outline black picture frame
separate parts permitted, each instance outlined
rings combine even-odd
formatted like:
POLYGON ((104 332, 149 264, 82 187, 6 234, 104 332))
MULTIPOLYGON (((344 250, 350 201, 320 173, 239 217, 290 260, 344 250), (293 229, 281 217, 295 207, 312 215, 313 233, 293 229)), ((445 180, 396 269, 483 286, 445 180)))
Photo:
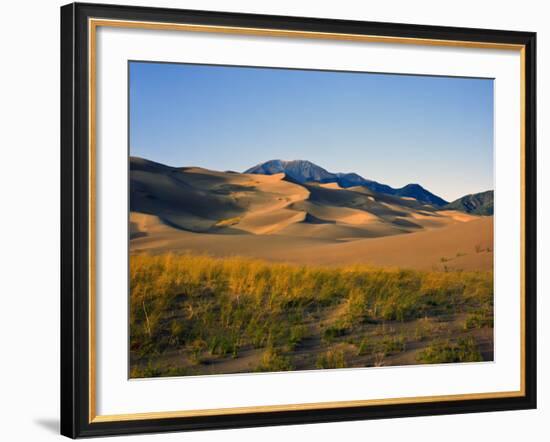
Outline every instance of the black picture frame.
POLYGON ((324 19, 156 8, 72 3, 61 8, 61 434, 72 438, 107 435, 246 427, 449 414, 536 408, 536 126, 536 33, 523 32, 324 19), (312 410, 277 411, 190 417, 176 417, 96 422, 90 420, 89 323, 89 266, 90 246, 87 234, 90 224, 89 201, 90 196, 88 144, 89 136, 89 86, 88 81, 89 45, 88 18, 98 18, 168 23, 179 23, 263 29, 274 29, 323 33, 335 33, 520 45, 524 47, 525 112, 524 117, 524 188, 524 314, 524 396, 445 401, 327 408, 312 410))

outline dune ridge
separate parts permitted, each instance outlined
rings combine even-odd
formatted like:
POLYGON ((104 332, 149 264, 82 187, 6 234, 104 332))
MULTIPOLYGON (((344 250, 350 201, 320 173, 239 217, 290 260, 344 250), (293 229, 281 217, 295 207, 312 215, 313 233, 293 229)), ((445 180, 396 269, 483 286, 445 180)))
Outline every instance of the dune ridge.
POLYGON ((214 171, 196 167, 173 168, 139 158, 130 158, 130 252, 187 252, 226 256, 242 255, 277 261, 323 264, 367 263, 376 265, 427 268, 492 269, 492 218, 450 210, 442 210, 413 198, 377 193, 363 186, 343 188, 335 183, 324 184, 311 182, 299 183, 283 173, 269 175, 214 171))

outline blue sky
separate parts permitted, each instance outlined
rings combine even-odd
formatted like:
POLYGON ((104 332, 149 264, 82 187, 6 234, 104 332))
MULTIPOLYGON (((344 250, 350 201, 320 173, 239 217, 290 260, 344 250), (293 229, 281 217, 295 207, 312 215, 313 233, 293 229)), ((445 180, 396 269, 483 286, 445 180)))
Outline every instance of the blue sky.
POLYGON ((332 172, 356 172, 364 177, 397 187, 416 182, 449 201, 467 194, 493 189, 493 80, 479 79, 238 67, 208 66, 164 63, 130 62, 130 154, 173 166, 198 166, 218 170, 242 171, 256 164, 272 159, 307 159, 332 172))

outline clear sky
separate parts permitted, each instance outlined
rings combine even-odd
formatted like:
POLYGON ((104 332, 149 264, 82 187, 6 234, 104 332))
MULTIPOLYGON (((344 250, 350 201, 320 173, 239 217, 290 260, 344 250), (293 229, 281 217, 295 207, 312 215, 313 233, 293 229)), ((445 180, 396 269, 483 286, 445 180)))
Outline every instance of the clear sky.
POLYGON ((130 154, 173 166, 198 166, 216 170, 233 170, 241 172, 254 165, 272 159, 302 159, 311 161, 331 172, 356 172, 364 177, 397 187, 416 182, 434 193, 450 201, 466 194, 493 189, 493 80, 476 79, 260 68, 209 66, 164 63, 130 62, 130 154))

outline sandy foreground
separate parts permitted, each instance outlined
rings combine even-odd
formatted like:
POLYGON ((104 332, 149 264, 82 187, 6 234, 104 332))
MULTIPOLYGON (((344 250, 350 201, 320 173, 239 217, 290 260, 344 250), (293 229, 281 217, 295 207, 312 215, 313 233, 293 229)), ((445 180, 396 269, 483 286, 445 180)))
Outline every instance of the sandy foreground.
POLYGON ((212 171, 199 168, 172 168, 140 159, 131 158, 131 182, 130 249, 132 253, 189 253, 216 256, 245 256, 271 261, 324 265, 346 265, 355 263, 432 270, 490 270, 493 266, 493 217, 479 217, 456 211, 441 211, 412 199, 373 193, 363 186, 343 189, 334 184, 301 184, 290 181, 282 174, 267 176, 212 171))
POLYGON ((314 239, 305 237, 278 235, 234 235, 206 234, 178 231, 169 228, 164 231, 131 240, 131 252, 167 253, 165 252, 204 254, 221 257, 232 256, 243 256, 275 261, 303 264, 332 265, 363 264, 431 270, 491 270, 493 265, 492 241, 493 223, 492 216, 439 229, 426 230, 403 235, 344 241, 332 241, 328 239, 314 239))

